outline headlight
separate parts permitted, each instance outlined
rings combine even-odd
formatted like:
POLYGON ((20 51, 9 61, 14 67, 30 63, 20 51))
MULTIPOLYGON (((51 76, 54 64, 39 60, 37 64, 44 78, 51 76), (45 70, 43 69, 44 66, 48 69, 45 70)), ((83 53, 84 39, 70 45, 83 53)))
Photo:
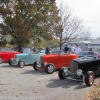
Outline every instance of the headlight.
POLYGON ((77 70, 77 75, 81 76, 82 74, 82 70, 80 69, 77 70))
POLYGON ((46 67, 47 63, 47 62, 45 62, 44 64, 46 67))
POLYGON ((11 60, 14 60, 14 58, 11 58, 11 60))
POLYGON ((17 61, 18 61, 17 57, 16 60, 17 61))
POLYGON ((40 64, 39 60, 37 63, 38 64, 40 64))

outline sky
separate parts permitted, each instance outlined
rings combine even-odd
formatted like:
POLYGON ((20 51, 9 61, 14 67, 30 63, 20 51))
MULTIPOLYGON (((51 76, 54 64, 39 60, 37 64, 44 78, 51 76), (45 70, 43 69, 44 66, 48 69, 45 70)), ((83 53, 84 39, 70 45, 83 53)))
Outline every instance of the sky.
MULTIPOLYGON (((60 1, 64 1, 62 2, 70 7, 73 12, 79 19, 83 20, 83 23, 86 28, 88 28, 89 27, 92 33, 91 37, 96 38, 96 37, 100 37, 100 0, 56 0, 58 6, 60 2, 60 1)), ((2 19, 0 19, 0 22, 2 22, 2 19)))
POLYGON ((70 7, 72 11, 79 19, 83 20, 83 23, 86 28, 88 28, 89 27, 91 31, 92 32, 91 37, 94 38, 100 37, 100 0, 56 0, 58 7, 60 3, 60 1, 64 1, 62 2, 66 5, 68 5, 69 9, 70 7))

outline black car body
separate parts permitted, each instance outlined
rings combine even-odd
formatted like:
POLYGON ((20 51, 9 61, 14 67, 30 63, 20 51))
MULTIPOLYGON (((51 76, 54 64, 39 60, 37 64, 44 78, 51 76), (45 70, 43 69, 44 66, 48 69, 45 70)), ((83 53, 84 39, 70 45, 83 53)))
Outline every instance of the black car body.
POLYGON ((76 59, 74 59, 74 60, 70 62, 70 65, 68 69, 66 68, 64 68, 60 69, 58 74, 60 79, 64 79, 69 76, 73 79, 80 80, 84 81, 85 82, 87 86, 91 86, 93 84, 95 75, 100 74, 100 58, 98 58, 98 52, 97 54, 96 52, 97 55, 93 56, 88 56, 90 57, 86 56, 84 57, 80 57, 76 59))

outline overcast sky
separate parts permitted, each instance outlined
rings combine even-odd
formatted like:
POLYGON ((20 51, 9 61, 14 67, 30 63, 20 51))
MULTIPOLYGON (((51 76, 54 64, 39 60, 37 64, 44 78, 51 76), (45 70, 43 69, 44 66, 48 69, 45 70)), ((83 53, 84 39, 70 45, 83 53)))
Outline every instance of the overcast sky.
MULTIPOLYGON (((58 6, 60 2, 58 1, 63 1, 64 3, 65 4, 66 4, 70 7, 77 17, 78 17, 83 20, 84 26, 89 27, 90 27, 90 28, 92 32, 92 36, 90 37, 100 37, 100 0, 56 0, 58 6)), ((1 18, 0 21, 1 23, 1 18)))
POLYGON ((60 0, 56 0, 58 6, 60 2, 61 1, 63 1, 65 5, 66 3, 72 10, 76 16, 83 20, 83 23, 85 27, 90 27, 90 28, 92 32, 92 36, 90 36, 95 38, 96 37, 100 37, 100 0, 60 0))

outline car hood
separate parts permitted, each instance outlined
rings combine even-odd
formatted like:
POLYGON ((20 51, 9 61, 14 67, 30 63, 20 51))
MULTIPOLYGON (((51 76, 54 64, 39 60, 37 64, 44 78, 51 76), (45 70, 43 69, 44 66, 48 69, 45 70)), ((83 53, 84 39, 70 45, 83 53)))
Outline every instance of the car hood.
POLYGON ((0 52, 0 54, 4 54, 8 52, 0 52))
POLYGON ((20 54, 20 52, 14 51, 10 53, 15 53, 20 54))
POLYGON ((51 58, 60 56, 60 54, 47 54, 49 55, 44 55, 41 57, 46 58, 51 58))
POLYGON ((1 57, 7 53, 5 52, 0 52, 0 57, 1 57))
POLYGON ((96 59, 97 58, 91 57, 80 57, 76 59, 73 61, 80 63, 80 64, 86 62, 90 62, 96 59))

